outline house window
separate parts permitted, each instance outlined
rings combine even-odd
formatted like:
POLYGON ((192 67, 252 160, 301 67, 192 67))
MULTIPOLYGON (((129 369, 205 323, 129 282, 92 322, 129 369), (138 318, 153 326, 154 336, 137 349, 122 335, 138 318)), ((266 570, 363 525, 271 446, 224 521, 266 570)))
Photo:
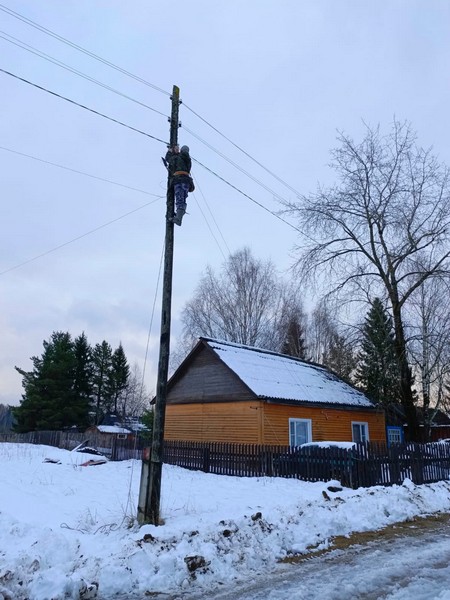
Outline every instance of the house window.
POLYGON ((403 432, 402 427, 396 426, 388 426, 387 429, 387 441, 389 446, 393 444, 399 444, 403 442, 403 432))
POLYGON ((126 434, 118 434, 117 437, 119 439, 126 439, 127 435, 126 437, 126 434))
POLYGON ((352 422, 352 442, 365 442, 369 441, 369 437, 368 424, 367 422, 352 422))
POLYGON ((290 418, 289 421, 289 442, 291 447, 299 446, 305 443, 312 441, 312 423, 310 419, 300 419, 290 418))

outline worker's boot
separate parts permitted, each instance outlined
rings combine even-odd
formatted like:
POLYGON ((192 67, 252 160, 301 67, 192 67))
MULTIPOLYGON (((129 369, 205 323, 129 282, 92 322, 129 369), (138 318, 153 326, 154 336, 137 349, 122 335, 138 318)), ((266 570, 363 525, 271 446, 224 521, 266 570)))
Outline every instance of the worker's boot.
POLYGON ((180 226, 181 226, 183 217, 185 213, 185 210, 181 208, 178 208, 176 212, 176 213, 172 219, 172 222, 177 225, 180 226))

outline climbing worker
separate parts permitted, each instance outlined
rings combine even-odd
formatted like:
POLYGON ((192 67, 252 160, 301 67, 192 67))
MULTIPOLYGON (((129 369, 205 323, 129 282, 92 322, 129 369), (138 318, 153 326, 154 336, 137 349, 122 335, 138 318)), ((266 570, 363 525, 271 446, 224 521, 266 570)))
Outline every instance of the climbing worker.
POLYGON ((195 187, 190 173, 191 167, 191 159, 189 153, 189 147, 184 144, 181 148, 177 145, 168 149, 165 159, 168 168, 170 179, 169 185, 174 189, 176 214, 171 218, 172 222, 180 226, 184 215, 186 211, 186 202, 188 193, 194 191, 195 187))

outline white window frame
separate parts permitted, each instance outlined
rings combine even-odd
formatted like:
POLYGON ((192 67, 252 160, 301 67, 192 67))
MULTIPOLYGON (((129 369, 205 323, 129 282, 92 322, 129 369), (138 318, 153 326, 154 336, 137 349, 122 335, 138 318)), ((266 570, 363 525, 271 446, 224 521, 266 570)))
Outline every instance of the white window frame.
POLYGON ((294 423, 300 422, 308 424, 307 425, 307 438, 306 443, 311 442, 312 440, 312 420, 310 419, 294 418, 289 418, 289 446, 292 447, 296 447, 296 444, 293 443, 293 436, 291 432, 291 424, 294 423))
POLYGON ((355 442, 354 435, 353 427, 356 425, 360 427, 360 434, 361 432, 361 428, 364 427, 364 436, 360 436, 361 440, 359 441, 368 442, 369 440, 369 427, 368 422, 354 421, 351 422, 352 432, 352 441, 355 442))
POLYGON ((402 443, 403 439, 402 432, 400 427, 388 427, 387 430, 387 439, 388 445, 391 444, 398 444, 402 443), (396 439, 391 439, 394 438, 396 439))
POLYGON ((127 435, 122 433, 118 433, 120 434, 117 434, 117 439, 126 439, 127 437, 127 435))

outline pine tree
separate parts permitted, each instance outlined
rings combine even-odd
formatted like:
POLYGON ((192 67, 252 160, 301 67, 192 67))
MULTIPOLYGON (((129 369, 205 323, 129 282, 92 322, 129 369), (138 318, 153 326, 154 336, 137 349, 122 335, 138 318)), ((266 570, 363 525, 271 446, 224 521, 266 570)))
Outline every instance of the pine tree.
POLYGON ((114 412, 117 415, 118 407, 118 402, 121 395, 126 389, 128 384, 130 373, 130 369, 121 342, 118 347, 114 352, 112 356, 111 366, 112 368, 111 377, 113 390, 114 412))
POLYGON ((367 395, 375 402, 388 406, 393 403, 398 403, 400 398, 399 381, 399 371, 395 351, 392 319, 379 298, 375 298, 365 320, 363 331, 362 347, 358 357, 358 364, 356 379, 367 395))

